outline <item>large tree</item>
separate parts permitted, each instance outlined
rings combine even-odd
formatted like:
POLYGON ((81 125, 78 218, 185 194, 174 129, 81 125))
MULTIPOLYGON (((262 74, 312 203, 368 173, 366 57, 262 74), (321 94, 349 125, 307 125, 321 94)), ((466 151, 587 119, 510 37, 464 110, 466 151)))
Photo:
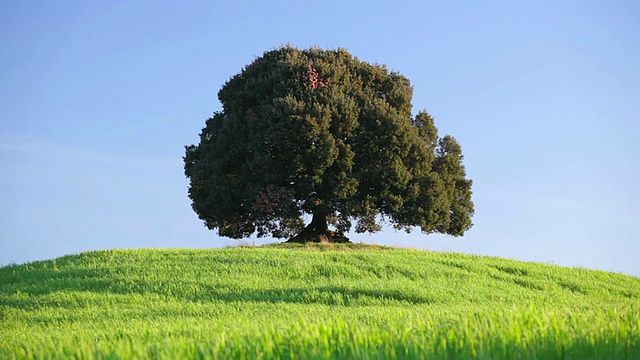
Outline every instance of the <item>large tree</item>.
POLYGON ((408 79, 396 72, 389 72, 385 66, 360 61, 345 50, 299 49, 286 46, 265 53, 224 84, 218 94, 223 110, 213 114, 201 132, 199 144, 187 146, 184 158, 185 174, 190 181, 189 194, 194 210, 209 229, 218 229, 219 235, 234 238, 271 236, 295 242, 319 241, 348 242, 344 234, 354 226, 356 232, 378 232, 383 222, 408 231, 417 226, 425 233, 436 232, 459 236, 472 226, 471 180, 466 178, 461 147, 452 136, 439 137, 432 118, 425 110, 412 115, 412 88, 408 79), (304 214, 312 214, 312 221, 305 227, 304 214))

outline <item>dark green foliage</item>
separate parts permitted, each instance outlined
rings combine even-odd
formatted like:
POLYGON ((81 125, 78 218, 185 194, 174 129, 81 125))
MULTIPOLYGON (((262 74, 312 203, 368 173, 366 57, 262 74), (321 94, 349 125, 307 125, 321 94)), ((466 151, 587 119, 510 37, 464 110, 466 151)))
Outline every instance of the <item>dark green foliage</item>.
POLYGON ((339 233, 330 232, 326 240, 332 241, 337 234, 349 231, 354 224, 357 232, 378 231, 381 219, 407 231, 416 226, 426 233, 438 232, 459 236, 472 226, 471 180, 466 179, 460 146, 452 136, 439 137, 432 118, 424 111, 412 117, 412 88, 408 79, 381 66, 359 61, 343 49, 327 51, 320 49, 299 50, 288 46, 267 52, 225 83, 218 95, 224 110, 213 114, 200 135, 200 144, 186 147, 185 174, 190 180, 189 194, 193 208, 209 229, 217 229, 222 236, 240 238, 252 235, 288 238, 304 229, 303 214, 314 214, 315 233, 329 231, 321 224, 332 223, 339 233))

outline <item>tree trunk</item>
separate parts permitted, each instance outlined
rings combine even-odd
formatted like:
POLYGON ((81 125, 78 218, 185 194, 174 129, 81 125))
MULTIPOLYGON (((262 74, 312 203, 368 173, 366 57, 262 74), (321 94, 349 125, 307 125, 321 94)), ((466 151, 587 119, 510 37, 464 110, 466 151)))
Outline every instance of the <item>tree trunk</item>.
POLYGON ((329 230, 327 223, 327 215, 315 213, 314 212, 311 223, 295 236, 287 241, 293 243, 321 242, 328 243, 350 243, 350 240, 342 233, 329 230))

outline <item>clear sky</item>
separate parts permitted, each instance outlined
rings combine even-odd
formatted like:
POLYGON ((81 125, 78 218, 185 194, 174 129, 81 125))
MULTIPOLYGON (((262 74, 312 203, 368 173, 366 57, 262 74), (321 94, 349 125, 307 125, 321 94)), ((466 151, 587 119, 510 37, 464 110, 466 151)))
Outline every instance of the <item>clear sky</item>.
POLYGON ((265 51, 288 43, 298 47, 345 48, 362 60, 384 64, 408 77, 414 87, 414 110, 426 109, 434 116, 441 135, 453 134, 462 145, 468 176, 474 180, 475 226, 463 237, 396 233, 390 229, 371 235, 350 234, 353 241, 444 251, 455 251, 615 271, 640 276, 640 121, 640 1, 623 1, 301 1, 10 1, 0 1, 0 264, 20 263, 98 249, 154 247, 220 247, 238 243, 206 230, 190 207, 182 164, 184 146, 196 142, 207 117, 221 108, 216 95, 223 83, 265 51))

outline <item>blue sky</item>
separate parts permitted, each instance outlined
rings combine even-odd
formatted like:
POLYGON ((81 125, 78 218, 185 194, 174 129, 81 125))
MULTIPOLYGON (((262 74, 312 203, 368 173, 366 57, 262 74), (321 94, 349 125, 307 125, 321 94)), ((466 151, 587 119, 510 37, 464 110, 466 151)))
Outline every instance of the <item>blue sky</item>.
POLYGON ((298 47, 345 48, 362 60, 381 63, 409 77, 414 87, 414 110, 426 109, 434 116, 441 135, 452 134, 462 144, 468 176, 474 180, 475 226, 463 237, 397 233, 390 229, 371 235, 350 234, 353 241, 426 249, 493 255, 523 260, 602 269, 640 276, 640 145, 640 65, 640 4, 633 1, 526 1, 446 2, 442 1, 348 2, 254 1, 187 2, 141 1, 96 2, 5 1, 0 3, 0 205, 0 264, 20 263, 97 249, 156 247, 220 247, 238 243, 206 230, 190 207, 182 165, 183 146, 194 143, 207 117, 221 108, 216 95, 223 83, 265 51, 288 43, 298 47))

